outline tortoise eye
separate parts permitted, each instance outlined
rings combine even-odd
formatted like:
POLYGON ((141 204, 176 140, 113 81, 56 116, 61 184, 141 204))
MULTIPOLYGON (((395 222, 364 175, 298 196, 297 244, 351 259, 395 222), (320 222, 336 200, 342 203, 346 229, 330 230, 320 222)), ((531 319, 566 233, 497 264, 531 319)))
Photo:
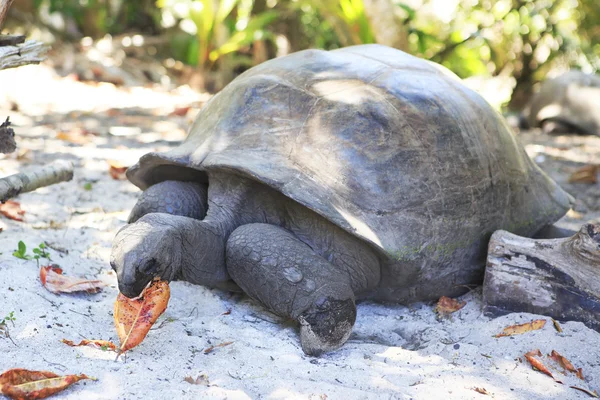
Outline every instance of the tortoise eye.
POLYGON ((158 261, 154 258, 151 258, 140 267, 140 272, 145 273, 143 274, 150 275, 156 273, 158 269, 159 265, 158 261))

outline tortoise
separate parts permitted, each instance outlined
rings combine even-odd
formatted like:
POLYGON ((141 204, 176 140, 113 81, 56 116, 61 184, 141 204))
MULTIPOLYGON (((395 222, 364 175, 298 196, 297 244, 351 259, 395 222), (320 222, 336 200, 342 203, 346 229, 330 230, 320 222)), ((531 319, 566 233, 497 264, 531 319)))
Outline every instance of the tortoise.
POLYGON ((547 133, 575 133, 600 135, 600 76, 573 70, 565 73, 555 78, 547 80, 542 83, 539 91, 533 95, 531 100, 523 113, 524 127, 540 127, 547 133))
POLYGON ((331 51, 305 50, 259 64, 240 75, 203 107, 182 144, 166 152, 146 154, 126 172, 129 180, 143 191, 126 224, 115 237, 110 263, 117 273, 119 289, 125 296, 136 297, 155 276, 169 281, 178 279, 213 288, 241 290, 276 314, 299 322, 301 347, 306 354, 317 355, 340 347, 349 338, 356 316, 356 301, 365 300, 407 303, 463 294, 468 286, 482 283, 487 242, 492 232, 501 228, 527 237, 563 216, 573 199, 532 162, 500 116, 479 95, 463 86, 458 78, 443 67, 382 45, 361 45, 331 51))

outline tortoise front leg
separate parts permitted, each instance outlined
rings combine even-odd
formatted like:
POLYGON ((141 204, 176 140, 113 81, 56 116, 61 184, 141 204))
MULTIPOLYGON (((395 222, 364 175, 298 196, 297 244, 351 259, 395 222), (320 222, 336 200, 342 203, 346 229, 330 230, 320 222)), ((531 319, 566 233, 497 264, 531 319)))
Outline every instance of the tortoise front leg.
POLYGON ((135 222, 144 215, 152 213, 164 213, 174 215, 189 217, 195 219, 203 219, 207 211, 207 185, 193 182, 169 181, 163 181, 152 186, 145 190, 132 210, 129 217, 128 222, 131 223, 135 222))
POLYGON ((335 266, 316 253, 307 245, 295 237, 291 232, 276 226, 265 224, 248 224, 237 228, 228 239, 226 249, 226 263, 228 271, 233 280, 251 297, 257 300, 276 314, 294 319, 300 323, 300 337, 302 348, 306 354, 317 356, 324 352, 339 348, 349 338, 356 316, 355 298, 349 274, 341 268, 335 266))

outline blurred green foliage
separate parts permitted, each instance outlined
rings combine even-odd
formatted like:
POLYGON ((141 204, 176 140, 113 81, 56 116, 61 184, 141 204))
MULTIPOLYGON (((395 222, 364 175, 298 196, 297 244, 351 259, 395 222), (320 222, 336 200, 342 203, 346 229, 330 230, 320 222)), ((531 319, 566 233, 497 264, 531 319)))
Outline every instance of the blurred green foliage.
POLYGON ((210 70, 223 56, 239 51, 244 47, 249 46, 256 41, 271 38, 271 34, 264 28, 270 23, 276 19, 278 12, 271 10, 253 14, 254 0, 223 0, 217 3, 210 0, 158 0, 157 5, 165 12, 169 12, 172 16, 182 20, 191 21, 194 25, 188 24, 187 31, 191 40, 182 42, 183 48, 178 49, 186 62, 192 65, 196 65, 205 70, 210 70))
POLYGON ((445 65, 463 78, 475 75, 515 77, 516 87, 513 99, 516 105, 527 96, 533 85, 553 69, 581 68, 590 73, 600 69, 600 3, 596 0, 157 0, 32 0, 39 11, 45 6, 49 13, 57 12, 74 22, 83 35, 99 37, 104 34, 135 30, 170 35, 173 57, 199 67, 204 71, 239 70, 277 55, 310 47, 327 49, 356 44, 382 42, 445 65))

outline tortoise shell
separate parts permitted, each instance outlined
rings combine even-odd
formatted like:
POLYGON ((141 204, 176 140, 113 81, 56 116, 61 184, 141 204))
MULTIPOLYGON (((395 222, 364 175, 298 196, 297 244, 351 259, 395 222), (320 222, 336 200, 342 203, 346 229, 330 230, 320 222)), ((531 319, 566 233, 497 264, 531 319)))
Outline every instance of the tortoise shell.
POLYGON ((506 229, 521 235, 529 235, 561 217, 568 209, 571 198, 531 161, 500 115, 445 68, 394 49, 378 45, 360 45, 332 51, 307 50, 265 62, 243 73, 209 101, 200 112, 183 143, 169 152, 145 154, 127 173, 129 180, 142 189, 166 179, 206 181, 211 170, 224 170, 262 182, 378 248, 393 260, 418 263, 448 263, 460 255, 456 250, 477 247, 479 256, 487 238, 496 229, 506 229))

